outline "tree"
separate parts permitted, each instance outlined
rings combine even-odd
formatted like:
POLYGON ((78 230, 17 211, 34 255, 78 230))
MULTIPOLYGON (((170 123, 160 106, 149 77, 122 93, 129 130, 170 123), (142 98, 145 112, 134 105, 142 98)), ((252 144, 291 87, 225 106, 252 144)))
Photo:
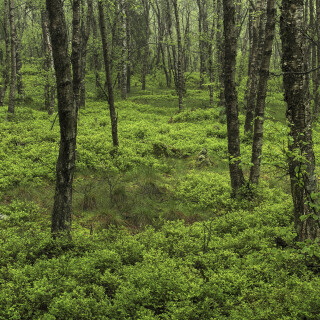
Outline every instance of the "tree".
POLYGON ((149 47, 150 27, 150 1, 148 0, 141 0, 143 8, 143 14, 145 26, 145 37, 144 52, 142 56, 143 59, 142 64, 142 90, 146 90, 146 77, 148 69, 149 51, 149 47))
POLYGON ((15 111, 15 100, 16 78, 16 38, 15 17, 15 7, 14 0, 9 0, 9 16, 10 26, 11 48, 11 65, 10 84, 9 101, 8 112, 13 114, 15 111))
POLYGON ((200 67, 200 88, 203 88, 204 81, 204 77, 206 70, 206 60, 208 53, 208 44, 206 40, 208 33, 207 11, 207 0, 197 0, 198 10, 199 10, 198 17, 199 40, 199 45, 200 67))
POLYGON ((235 21, 235 8, 233 0, 223 0, 224 24, 224 37, 225 41, 224 52, 224 87, 226 108, 227 120, 228 141, 229 163, 229 167, 231 182, 232 192, 234 196, 238 194, 245 181, 244 179, 243 172, 240 166, 240 144, 239 131, 238 108, 238 102, 235 81, 236 51, 237 53, 237 33, 235 21))
POLYGON ((126 3, 124 0, 120 0, 119 6, 120 6, 121 28, 120 27, 121 45, 121 52, 120 73, 121 95, 122 99, 126 99, 127 97, 127 37, 126 30, 127 32, 126 21, 126 13, 125 6, 126 8, 126 3))
POLYGON ((44 59, 45 84, 44 89, 45 107, 49 115, 53 114, 55 102, 55 85, 51 82, 55 81, 54 68, 53 61, 52 48, 48 25, 48 15, 46 10, 41 10, 41 19, 43 39, 43 45, 45 58, 44 59))
POLYGON ((91 28, 91 24, 93 13, 93 9, 92 0, 87 0, 87 13, 86 18, 85 20, 84 11, 84 5, 82 5, 82 9, 81 16, 82 16, 80 29, 81 37, 81 56, 80 61, 81 59, 80 66, 81 70, 80 71, 80 98, 79 107, 81 108, 85 108, 86 102, 86 84, 85 80, 87 56, 87 46, 90 34, 91 28))
POLYGON ((112 132, 113 145, 116 147, 119 145, 118 139, 117 128, 117 118, 115 110, 114 99, 113 87, 111 71, 109 49, 108 50, 107 39, 105 21, 103 6, 101 1, 98 2, 99 16, 99 20, 101 36, 103 52, 103 56, 104 60, 106 77, 106 82, 108 90, 108 100, 110 113, 112 132))
POLYGON ((3 84, 0 88, 0 106, 4 105, 3 104, 7 88, 10 78, 10 39, 9 35, 8 18, 9 14, 8 1, 6 0, 4 2, 4 11, 3 28, 5 44, 5 65, 3 71, 3 84))
POLYGON ((265 29, 265 38, 263 46, 261 62, 260 61, 259 80, 257 88, 256 101, 254 123, 254 130, 252 148, 252 157, 251 161, 253 165, 251 166, 250 171, 250 176, 249 181, 252 183, 258 184, 259 181, 263 138, 263 130, 264 116, 265 102, 267 90, 267 85, 269 74, 269 70, 275 27, 275 16, 276 10, 274 4, 274 0, 268 0, 267 7, 267 21, 265 29))
POLYGON ((181 112, 183 108, 183 98, 184 82, 183 61, 183 53, 181 36, 180 23, 179 13, 177 0, 172 0, 172 2, 174 10, 177 39, 178 54, 177 58, 176 77, 176 87, 178 92, 179 100, 179 112, 181 112))
MULTIPOLYGON (((58 109, 60 129, 60 141, 59 154, 56 169, 56 185, 52 218, 52 225, 51 230, 54 237, 64 232, 70 235, 71 227, 72 197, 72 191, 73 177, 75 165, 77 128, 77 108, 74 99, 73 83, 71 73, 71 61, 68 52, 68 39, 67 28, 65 19, 63 1, 61 0, 46 0, 47 8, 49 19, 49 27, 52 44, 53 55, 56 78, 58 98, 58 109)), ((81 2, 78 0, 74 0, 74 6, 78 6, 81 2)), ((77 12, 78 8, 74 7, 74 12, 77 12)), ((76 57, 73 52, 73 59, 76 57)))
MULTIPOLYGON (((245 132, 253 132, 253 118, 257 93, 257 86, 259 78, 259 68, 261 63, 261 59, 262 47, 264 42, 265 14, 265 0, 259 0, 255 2, 255 7, 250 9, 251 13, 249 19, 252 19, 250 36, 251 34, 250 45, 248 75, 248 89, 246 112, 246 116, 244 128, 245 132)), ((252 2, 251 7, 254 6, 252 2)))
POLYGON ((280 25, 283 54, 282 58, 283 82, 285 91, 284 95, 287 106, 287 118, 290 129, 288 147, 288 162, 292 196, 294 208, 294 219, 298 240, 302 241, 306 239, 314 239, 319 236, 320 230, 318 221, 319 217, 315 197, 317 190, 317 181, 315 173, 315 160, 313 148, 310 105, 308 97, 308 83, 306 77, 305 58, 304 60, 305 48, 305 39, 303 35, 303 1, 297 0, 282 0, 282 5, 280 25))

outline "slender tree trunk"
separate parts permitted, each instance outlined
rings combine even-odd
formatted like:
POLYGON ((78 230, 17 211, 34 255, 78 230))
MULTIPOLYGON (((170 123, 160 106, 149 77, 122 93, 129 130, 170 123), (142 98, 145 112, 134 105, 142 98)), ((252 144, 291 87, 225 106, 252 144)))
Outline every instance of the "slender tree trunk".
MULTIPOLYGON (((309 28, 311 32, 312 35, 316 34, 316 30, 314 22, 314 16, 315 12, 314 7, 314 0, 310 0, 309 5, 310 19, 309 28)), ((315 69, 316 67, 316 46, 314 42, 312 40, 310 43, 311 65, 311 69, 315 69)), ((313 102, 315 102, 316 90, 317 92, 316 83, 317 74, 318 73, 314 72, 312 74, 312 85, 313 83, 312 90, 312 98, 313 102)))
POLYGON ((223 70, 224 62, 224 55, 223 50, 219 49, 224 47, 223 42, 223 37, 222 26, 221 22, 223 19, 222 4, 221 0, 217 0, 217 26, 216 43, 217 49, 218 47, 217 54, 217 70, 219 82, 219 105, 221 106, 225 106, 224 84, 224 74, 223 70))
MULTIPOLYGON (((212 108, 213 104, 213 89, 214 75, 213 56, 213 43, 215 32, 215 17, 213 17, 212 20, 212 24, 210 36, 208 46, 208 66, 209 78, 210 84, 208 88, 209 88, 209 98, 210 102, 209 103, 212 108)), ((213 12, 215 12, 215 0, 213 0, 213 12)))
POLYGON ((79 110, 80 102, 80 94, 81 72, 81 67, 80 63, 81 55, 81 48, 80 29, 81 15, 80 6, 81 0, 73 0, 73 9, 72 32, 72 53, 71 58, 73 77, 73 93, 77 111, 79 110))
POLYGON ((102 2, 100 1, 98 2, 99 16, 99 21, 101 34, 103 53, 105 68, 106 78, 106 82, 108 90, 108 100, 110 113, 112 132, 113 146, 117 147, 119 145, 117 131, 117 118, 115 110, 114 100, 113 87, 111 72, 109 50, 107 44, 106 28, 105 23, 105 19, 102 2))
POLYGON ((18 41, 16 44, 16 85, 18 96, 18 100, 23 102, 25 93, 24 92, 24 88, 22 76, 22 68, 21 49, 21 41, 18 41))
MULTIPOLYGON (((314 117, 318 119, 320 104, 320 95, 319 91, 320 79, 320 71, 319 68, 316 72, 316 76, 314 84, 314 117)), ((316 19, 317 23, 315 23, 317 37, 317 41, 316 52, 317 59, 316 63, 317 67, 320 67, 320 22, 319 24, 320 18, 320 0, 316 0, 316 19)))
POLYGON ((97 28, 97 23, 94 15, 92 10, 91 15, 91 22, 93 41, 93 62, 95 74, 95 84, 97 89, 100 85, 100 81, 99 70, 100 72, 99 58, 97 42, 98 35, 97 28))
POLYGON ((128 53, 127 62, 127 93, 130 93, 131 89, 131 61, 132 57, 131 38, 131 27, 130 14, 130 10, 127 5, 126 8, 126 29, 127 47, 127 55, 128 53))
POLYGON ((229 167, 232 191, 233 196, 237 195, 240 188, 245 184, 243 173, 240 164, 241 160, 240 151, 239 125, 238 114, 238 102, 235 81, 236 54, 237 50, 237 35, 235 21, 235 8, 233 0, 223 0, 224 22, 224 37, 225 41, 224 52, 224 87, 226 106, 227 121, 228 141, 229 163, 229 167))
POLYGON ((260 69, 259 73, 260 73, 258 86, 256 106, 255 110, 254 131, 252 149, 252 161, 253 165, 250 169, 250 182, 257 184, 259 183, 261 160, 263 137, 263 130, 264 116, 265 102, 267 90, 267 85, 269 74, 270 58, 271 60, 273 42, 275 27, 275 14, 276 12, 274 0, 268 0, 267 9, 267 18, 265 39, 264 44, 260 69))
POLYGON ((5 66, 3 72, 3 85, 0 89, 0 106, 3 106, 5 96, 8 84, 9 84, 10 76, 10 45, 9 28, 8 24, 9 10, 8 1, 6 0, 4 2, 4 16, 3 25, 5 44, 5 53, 6 51, 5 60, 5 66))
POLYGON ((49 115, 53 114, 54 110, 55 100, 55 87, 53 83, 55 81, 54 68, 53 62, 52 49, 50 37, 48 23, 48 15, 46 10, 42 10, 41 13, 43 41, 44 52, 45 58, 44 62, 45 78, 44 94, 45 100, 45 107, 49 115))
POLYGON ((198 8, 199 11, 198 16, 198 22, 199 42, 199 48, 200 68, 200 86, 201 90, 203 88, 205 71, 206 71, 205 62, 206 57, 205 52, 204 29, 203 31, 204 12, 203 3, 204 0, 197 0, 198 8))
POLYGON ((86 73, 86 69, 87 45, 90 34, 91 27, 92 14, 93 16, 92 0, 87 0, 87 9, 86 24, 84 18, 83 5, 82 8, 82 19, 80 28, 81 36, 81 60, 80 65, 81 69, 80 86, 80 99, 79 104, 80 108, 85 108, 86 104, 86 83, 85 79, 86 73))
POLYGON ((261 0, 258 0, 256 3, 255 18, 253 19, 252 30, 252 42, 251 40, 252 47, 250 52, 251 56, 249 57, 250 65, 250 73, 248 76, 248 91, 246 111, 246 116, 244 128, 244 132, 253 132, 253 113, 254 115, 256 97, 258 78, 258 74, 259 66, 260 62, 258 58, 259 50, 259 29, 261 35, 262 29, 262 13, 260 13, 260 9, 262 8, 261 4, 261 0))
POLYGON ((18 99, 19 101, 23 101, 25 95, 23 82, 22 71, 22 60, 21 56, 22 46, 22 39, 24 31, 27 25, 27 23, 26 19, 27 15, 26 13, 27 11, 25 7, 24 9, 20 10, 21 13, 22 10, 22 17, 19 13, 19 9, 17 12, 18 13, 16 19, 17 22, 16 27, 16 87, 18 95, 18 99))
POLYGON ((68 40, 67 29, 62 0, 47 0, 47 7, 49 19, 49 27, 52 44, 53 56, 56 76, 58 99, 58 108, 60 128, 60 141, 59 156, 57 161, 56 174, 56 185, 51 228, 54 238, 61 233, 66 232, 70 237, 71 225, 72 199, 72 187, 76 153, 77 119, 77 109, 74 103, 71 72, 71 62, 68 53, 68 40))
POLYGON ((15 111, 15 99, 16 77, 16 39, 15 18, 15 7, 14 0, 9 0, 9 8, 10 12, 9 17, 10 22, 11 44, 11 65, 10 84, 9 101, 8 112, 13 114, 15 111))
POLYGON ((315 200, 313 196, 317 191, 317 181, 315 173, 315 159, 313 149, 310 106, 308 96, 308 83, 306 78, 305 53, 305 39, 302 33, 304 21, 303 20, 303 2, 296 0, 282 0, 282 7, 280 25, 283 52, 282 63, 282 68, 284 75, 283 80, 285 92, 285 100, 287 104, 287 119, 289 124, 290 132, 288 147, 288 157, 289 171, 291 183, 291 190, 294 207, 294 220, 299 242, 309 238, 313 240, 320 235, 319 222, 318 224, 319 213, 313 204, 315 200))
POLYGON ((149 47, 150 27, 149 28, 150 21, 150 17, 149 19, 150 13, 150 5, 149 0, 142 0, 142 3, 144 8, 144 12, 145 32, 145 37, 144 52, 142 56, 143 59, 142 64, 142 90, 146 90, 146 77, 148 69, 149 51, 149 47))
POLYGON ((180 24, 179 14, 177 0, 173 0, 173 4, 176 23, 177 42, 178 46, 177 68, 177 88, 179 99, 179 112, 181 112, 183 108, 183 94, 184 84, 183 63, 183 54, 181 37, 180 24))
POLYGON ((121 40, 122 44, 121 51, 121 62, 120 67, 121 65, 120 75, 121 95, 122 99, 126 100, 127 96, 127 48, 126 27, 125 8, 126 4, 124 0, 121 0, 120 3, 121 9, 120 7, 121 13, 121 40))

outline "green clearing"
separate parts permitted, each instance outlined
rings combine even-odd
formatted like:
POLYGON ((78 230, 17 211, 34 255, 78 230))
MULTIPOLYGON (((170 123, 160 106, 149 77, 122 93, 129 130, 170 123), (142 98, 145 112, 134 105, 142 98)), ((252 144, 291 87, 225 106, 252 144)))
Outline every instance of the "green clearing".
MULTIPOLYGON (((214 108, 208 108, 209 94, 191 85, 198 80, 190 76, 185 101, 185 111, 178 114, 177 97, 173 89, 159 89, 165 81, 161 78, 148 78, 150 87, 143 93, 138 80, 132 79, 133 88, 126 101, 116 99, 120 146, 117 153, 112 147, 109 112, 107 102, 97 96, 92 74, 87 77, 88 88, 87 105, 79 114, 77 158, 77 167, 74 183, 73 240, 69 242, 53 241, 50 235, 50 216, 53 203, 55 168, 59 145, 58 121, 53 125, 56 114, 49 116, 42 109, 42 88, 31 65, 25 70, 27 103, 18 106, 15 116, 8 121, 6 106, 0 108, 0 213, 8 218, 0 220, 0 319, 257 319, 319 319, 320 307, 320 252, 318 247, 295 244, 289 181, 286 172, 286 143, 285 109, 282 94, 278 92, 278 79, 271 80, 267 101, 267 119, 265 126, 262 179, 253 199, 231 199, 228 168, 226 120, 216 98, 214 108), (208 151, 205 161, 198 161, 204 148, 208 151)), ((241 131, 242 161, 247 174, 251 158, 251 142, 241 131)), ((316 159, 320 160, 319 129, 315 126, 314 135, 316 159)), ((239 94, 239 106, 243 107, 244 89, 241 84, 239 94)), ((241 128, 245 117, 240 114, 241 128)))

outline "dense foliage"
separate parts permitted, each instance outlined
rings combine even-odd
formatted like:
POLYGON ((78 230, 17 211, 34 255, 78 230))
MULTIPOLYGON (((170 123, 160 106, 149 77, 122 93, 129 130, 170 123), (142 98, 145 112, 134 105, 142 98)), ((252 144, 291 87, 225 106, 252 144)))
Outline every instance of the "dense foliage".
MULTIPOLYGON (((90 89, 86 108, 80 110, 79 119, 76 174, 74 188, 72 240, 60 239, 53 240, 50 235, 50 216, 54 192, 55 166, 59 143, 59 129, 54 117, 41 110, 41 93, 34 84, 30 67, 24 71, 29 80, 26 84, 26 91, 29 101, 17 107, 15 116, 7 118, 5 107, 1 107, 0 176, 1 181, 0 232, 0 319, 267 319, 318 319, 320 308, 319 248, 315 245, 298 244, 293 241, 296 235, 292 223, 292 205, 286 169, 286 128, 283 119, 284 107, 274 79, 267 99, 268 111, 265 132, 266 140, 264 150, 262 180, 259 187, 243 198, 232 199, 228 170, 226 119, 217 104, 212 108, 207 107, 207 92, 195 89, 188 90, 185 97, 186 111, 176 115, 175 90, 158 89, 142 92, 134 87, 127 101, 117 101, 120 146, 117 152, 112 146, 106 102, 97 98, 91 75, 87 79, 90 89)), ((251 144, 248 136, 241 135, 243 168, 246 173, 250 165, 251 144)), ((315 144, 317 160, 320 155, 319 145, 315 144)), ((240 87, 239 97, 242 102, 244 93, 240 87)), ((159 80, 150 78, 148 82, 155 81, 155 89, 159 80)), ((241 114, 240 121, 243 126, 244 118, 241 114)))

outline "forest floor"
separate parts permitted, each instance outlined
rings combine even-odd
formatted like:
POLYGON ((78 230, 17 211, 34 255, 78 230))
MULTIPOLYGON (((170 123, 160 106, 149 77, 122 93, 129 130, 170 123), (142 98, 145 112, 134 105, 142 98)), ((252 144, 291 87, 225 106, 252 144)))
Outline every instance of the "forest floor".
MULTIPOLYGON (((93 85, 93 74, 87 77, 87 106, 79 112, 77 148, 77 162, 74 183, 72 242, 53 242, 50 236, 50 218, 54 196, 55 167, 59 146, 59 129, 56 113, 50 116, 42 109, 42 89, 36 72, 31 67, 24 69, 26 100, 17 106, 15 116, 8 120, 5 106, 0 108, 0 214, 9 217, 0 221, 0 319, 319 319, 320 307, 319 248, 313 244, 295 244, 292 220, 292 204, 286 166, 287 129, 285 122, 285 108, 277 79, 270 80, 265 127, 261 181, 259 187, 247 198, 231 199, 228 163, 226 118, 216 96, 213 108, 208 105, 208 91, 197 89, 196 78, 190 77, 185 98, 185 111, 177 114, 177 97, 174 90, 163 88, 163 80, 157 77, 149 79, 150 89, 142 92, 136 79, 126 101, 116 100, 120 146, 117 152, 112 146, 109 111, 107 103, 93 85)), ((239 88, 242 163, 246 176, 250 167, 251 155, 251 138, 243 134, 245 78, 239 88)), ((319 130, 317 124, 314 131, 315 151, 318 170, 320 157, 319 130)))

